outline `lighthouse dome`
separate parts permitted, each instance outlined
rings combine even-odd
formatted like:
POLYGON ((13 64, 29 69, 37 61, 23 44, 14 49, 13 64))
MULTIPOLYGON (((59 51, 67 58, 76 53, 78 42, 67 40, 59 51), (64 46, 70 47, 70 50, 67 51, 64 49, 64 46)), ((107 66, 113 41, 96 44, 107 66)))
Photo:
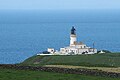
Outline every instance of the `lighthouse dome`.
POLYGON ((71 30, 71 34, 75 35, 76 33, 75 34, 76 28, 75 30, 74 25, 71 30))

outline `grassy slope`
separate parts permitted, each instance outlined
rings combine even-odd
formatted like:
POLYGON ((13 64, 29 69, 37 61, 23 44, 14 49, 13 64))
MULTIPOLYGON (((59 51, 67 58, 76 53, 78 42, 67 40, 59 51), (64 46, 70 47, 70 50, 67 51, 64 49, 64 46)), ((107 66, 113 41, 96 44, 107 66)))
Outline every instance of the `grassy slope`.
POLYGON ((34 71, 29 71, 21 70, 7 69, 1 69, 0 67, 0 80, 120 80, 117 78, 110 78, 102 77, 90 76, 78 75, 74 74, 70 74, 56 73, 48 72, 34 71))
POLYGON ((67 65, 82 66, 90 66, 105 67, 120 67, 120 61, 119 63, 120 59, 120 53, 111 53, 106 54, 102 54, 88 55, 82 55, 66 56, 34 56, 24 61, 22 64, 27 65, 67 65))

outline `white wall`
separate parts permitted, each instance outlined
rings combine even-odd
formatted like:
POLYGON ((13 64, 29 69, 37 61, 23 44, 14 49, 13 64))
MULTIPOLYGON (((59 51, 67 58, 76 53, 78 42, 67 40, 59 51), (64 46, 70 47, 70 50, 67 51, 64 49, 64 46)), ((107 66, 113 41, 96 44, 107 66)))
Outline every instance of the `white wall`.
POLYGON ((74 44, 77 40, 76 35, 70 35, 70 46, 74 45, 74 44))

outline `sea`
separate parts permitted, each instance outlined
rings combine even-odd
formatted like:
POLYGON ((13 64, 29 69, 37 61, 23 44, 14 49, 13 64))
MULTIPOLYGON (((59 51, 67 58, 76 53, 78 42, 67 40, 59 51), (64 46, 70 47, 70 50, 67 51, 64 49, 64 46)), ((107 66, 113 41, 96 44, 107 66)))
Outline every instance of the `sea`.
POLYGON ((112 52, 120 52, 120 11, 116 10, 90 10, 70 11, 59 11, 55 10, 51 11, 31 10, 0 10, 0 64, 11 64, 20 63, 26 59, 39 53, 43 51, 47 51, 47 48, 54 48, 57 50, 62 47, 69 46, 70 36, 70 30, 73 25, 76 28, 77 38, 78 41, 81 41, 91 47, 93 47, 93 43, 95 44, 95 48, 99 50, 108 50, 112 52))

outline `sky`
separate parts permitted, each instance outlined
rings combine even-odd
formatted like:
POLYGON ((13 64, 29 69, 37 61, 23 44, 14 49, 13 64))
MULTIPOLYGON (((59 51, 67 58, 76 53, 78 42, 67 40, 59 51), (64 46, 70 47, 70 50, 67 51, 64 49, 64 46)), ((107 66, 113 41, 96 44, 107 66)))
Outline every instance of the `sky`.
POLYGON ((17 10, 21 9, 25 10, 23 9, 27 9, 30 10, 28 9, 35 10, 33 9, 46 10, 64 10, 68 9, 69 10, 74 9, 72 10, 79 9, 120 9, 120 0, 0 0, 0 9, 4 10, 7 9, 17 9, 17 10))

